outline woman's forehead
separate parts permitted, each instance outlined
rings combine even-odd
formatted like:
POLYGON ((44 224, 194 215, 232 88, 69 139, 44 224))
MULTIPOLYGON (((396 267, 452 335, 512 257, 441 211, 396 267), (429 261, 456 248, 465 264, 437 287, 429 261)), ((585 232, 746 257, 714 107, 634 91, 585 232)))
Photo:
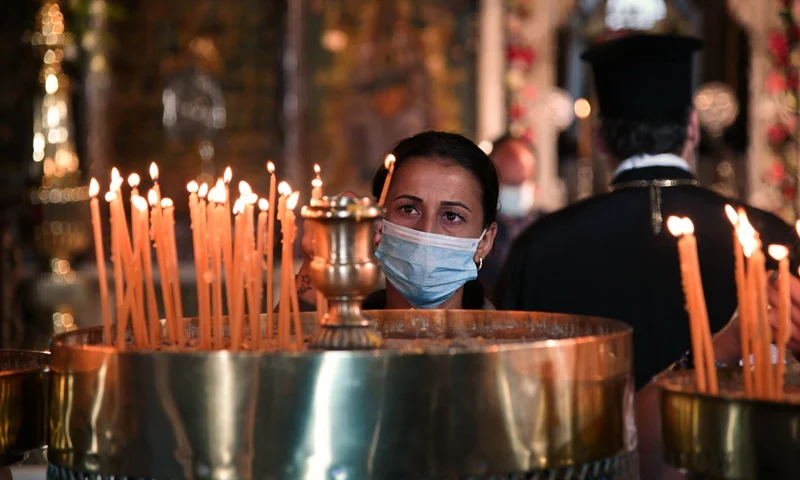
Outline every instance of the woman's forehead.
POLYGON ((443 159, 433 159, 417 157, 406 160, 399 165, 390 186, 393 196, 404 195, 412 195, 430 201, 456 200, 466 204, 472 208, 473 205, 480 205, 481 191, 480 184, 471 172, 451 160, 443 159))

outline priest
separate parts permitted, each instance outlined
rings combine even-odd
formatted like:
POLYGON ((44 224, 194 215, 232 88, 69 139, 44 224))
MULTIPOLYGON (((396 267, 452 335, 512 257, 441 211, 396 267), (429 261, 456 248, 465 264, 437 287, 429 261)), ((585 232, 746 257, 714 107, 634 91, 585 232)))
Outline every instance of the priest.
POLYGON ((523 232, 511 249, 496 291, 500 309, 556 312, 600 316, 622 320, 633 327, 634 369, 637 390, 686 353, 690 345, 689 323, 681 283, 676 240, 666 229, 666 219, 672 215, 689 217, 695 225, 703 283, 712 331, 718 331, 729 321, 737 306, 734 272, 733 228, 726 215, 725 204, 744 208, 765 245, 776 243, 792 247, 798 239, 793 229, 776 216, 729 199, 699 185, 693 171, 694 152, 700 136, 697 116, 692 107, 692 56, 703 44, 698 40, 682 36, 634 34, 593 46, 581 57, 591 64, 599 107, 598 135, 600 147, 610 160, 613 171, 609 193, 590 198, 541 219, 523 232))

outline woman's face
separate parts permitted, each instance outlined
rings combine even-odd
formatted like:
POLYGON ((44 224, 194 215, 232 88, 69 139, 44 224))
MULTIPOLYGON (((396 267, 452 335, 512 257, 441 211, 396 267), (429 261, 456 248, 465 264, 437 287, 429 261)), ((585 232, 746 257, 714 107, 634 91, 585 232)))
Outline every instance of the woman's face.
MULTIPOLYGON (((484 228, 481 186, 469 171, 454 163, 445 160, 418 157, 409 159, 398 166, 393 175, 386 200, 386 220, 395 224, 425 232, 464 238, 479 238, 484 228)), ((483 258, 490 252, 497 225, 491 224, 479 245, 476 257, 483 258)))

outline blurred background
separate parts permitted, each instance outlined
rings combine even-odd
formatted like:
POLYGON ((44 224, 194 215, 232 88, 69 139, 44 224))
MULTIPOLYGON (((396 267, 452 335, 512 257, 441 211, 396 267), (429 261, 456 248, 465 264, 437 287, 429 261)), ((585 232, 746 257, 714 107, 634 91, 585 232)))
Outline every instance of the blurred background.
MULTIPOLYGON (((387 151, 402 138, 430 128, 457 131, 484 145, 507 132, 527 140, 536 154, 536 205, 548 211, 605 191, 610 173, 592 135, 594 99, 588 70, 578 56, 591 43, 635 31, 674 32, 702 37, 707 47, 697 56, 695 105, 704 131, 696 163, 701 182, 731 197, 743 198, 793 221, 797 215, 797 132, 800 2, 780 0, 206 0, 165 2, 156 0, 21 0, 1 2, 0 19, 0 218, 0 345, 4 348, 44 348, 53 333, 98 323, 97 276, 93 261, 87 185, 92 175, 107 185, 111 166, 119 167, 124 177, 137 171, 149 186, 147 167, 154 160, 161 168, 161 191, 177 200, 177 238, 183 259, 191 259, 191 235, 184 187, 189 179, 212 181, 227 165, 263 195, 269 185, 264 163, 273 160, 280 176, 307 195, 314 163, 321 165, 327 193, 351 190, 366 195, 371 177, 387 151)), ((193 276, 187 272, 187 290, 193 285, 193 276)))

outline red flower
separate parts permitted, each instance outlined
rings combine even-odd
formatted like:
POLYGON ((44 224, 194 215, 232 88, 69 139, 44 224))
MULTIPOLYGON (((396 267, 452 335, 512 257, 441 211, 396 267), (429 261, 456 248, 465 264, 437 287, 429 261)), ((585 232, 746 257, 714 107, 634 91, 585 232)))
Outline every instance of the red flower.
POLYGON ((786 90, 787 83, 786 78, 781 71, 773 70, 767 76, 766 81, 766 85, 767 91, 771 94, 776 94, 786 90))
POLYGON ((768 48, 775 57, 776 61, 779 65, 785 65, 789 51, 788 41, 785 35, 780 32, 774 31, 769 33, 768 48))
POLYGON ((782 125, 773 125, 768 129, 767 134, 771 144, 776 146, 781 144, 787 137, 787 133, 785 129, 782 125))
POLYGON ((794 200, 795 196, 795 191, 794 187, 790 184, 786 184, 782 189, 782 193, 785 199, 792 200, 794 200))
POLYGON ((536 58, 536 54, 535 49, 511 45, 507 49, 507 59, 509 63, 519 63, 529 68, 534 62, 536 58))
POLYGON ((516 120, 522 117, 526 113, 526 108, 522 105, 518 103, 514 103, 510 105, 510 110, 509 112, 511 119, 516 120))
POLYGON ((785 167, 781 162, 775 161, 772 166, 770 174, 770 178, 774 183, 778 183, 785 175, 785 167))
POLYGON ((787 80, 787 87, 792 90, 797 90, 800 85, 800 76, 796 70, 792 70, 788 75, 787 80))

